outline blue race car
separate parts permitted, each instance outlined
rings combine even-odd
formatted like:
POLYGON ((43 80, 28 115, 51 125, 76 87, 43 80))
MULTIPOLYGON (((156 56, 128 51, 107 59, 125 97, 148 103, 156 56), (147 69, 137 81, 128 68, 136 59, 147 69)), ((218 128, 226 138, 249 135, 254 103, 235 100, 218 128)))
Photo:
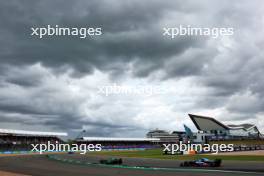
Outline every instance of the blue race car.
POLYGON ((207 158, 202 158, 197 160, 191 161, 185 161, 179 165, 182 167, 220 167, 221 165, 222 160, 220 159, 210 160, 207 158))

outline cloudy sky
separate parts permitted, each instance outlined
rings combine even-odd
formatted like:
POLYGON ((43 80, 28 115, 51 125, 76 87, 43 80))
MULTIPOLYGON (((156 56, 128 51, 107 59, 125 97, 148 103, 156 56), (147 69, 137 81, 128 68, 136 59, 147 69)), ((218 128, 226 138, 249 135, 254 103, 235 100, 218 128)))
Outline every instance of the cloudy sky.
POLYGON ((171 131, 183 129, 183 124, 188 124, 194 131, 196 129, 189 118, 188 113, 212 116, 227 124, 254 123, 264 132, 264 32, 264 1, 258 1, 221 0, 195 1, 156 0, 152 1, 142 0, 107 0, 45 1, 35 0, 29 1, 0 1, 0 128, 47 131, 67 131, 72 137, 82 129, 86 129, 89 136, 106 136, 143 137, 148 130, 157 128, 171 131), (69 36, 65 37, 57 36, 41 39, 31 36, 31 27, 41 27, 49 24, 74 27, 101 27, 103 32, 102 36, 83 39, 69 36), (171 39, 162 35, 164 27, 174 27, 181 25, 189 25, 197 27, 234 27, 234 36, 209 37, 187 36, 176 37, 171 39), (113 84, 132 87, 143 86, 159 86, 167 90, 163 93, 149 95, 145 94, 114 94, 107 96, 98 92, 99 87, 113 84))

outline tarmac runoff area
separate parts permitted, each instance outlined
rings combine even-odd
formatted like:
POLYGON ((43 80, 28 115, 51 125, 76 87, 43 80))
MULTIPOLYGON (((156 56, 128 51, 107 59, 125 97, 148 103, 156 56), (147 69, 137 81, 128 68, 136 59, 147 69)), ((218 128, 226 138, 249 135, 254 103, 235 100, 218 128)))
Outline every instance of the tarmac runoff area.
POLYGON ((84 163, 98 163, 98 160, 109 157, 99 156, 94 156, 75 154, 70 155, 68 154, 61 154, 57 155, 52 155, 61 160, 50 159, 45 155, 8 156, 0 157, 0 170, 6 173, 6 176, 14 176, 9 174, 16 173, 17 176, 23 175, 50 176, 56 176, 60 175, 67 176, 80 176, 84 175, 101 176, 131 176, 135 175, 144 176, 200 176, 224 176, 228 175, 233 176, 257 176, 264 175, 264 171, 263 162, 251 161, 224 161, 223 166, 218 168, 184 168, 178 167, 181 161, 171 160, 150 159, 134 158, 123 158, 124 164, 127 167, 118 168, 107 165, 87 164, 84 163), (145 166, 141 167, 135 168, 135 166, 145 166), (70 160, 72 162, 66 162, 70 160))
POLYGON ((26 175, 20 174, 8 172, 0 171, 0 175, 3 176, 28 176, 26 175))

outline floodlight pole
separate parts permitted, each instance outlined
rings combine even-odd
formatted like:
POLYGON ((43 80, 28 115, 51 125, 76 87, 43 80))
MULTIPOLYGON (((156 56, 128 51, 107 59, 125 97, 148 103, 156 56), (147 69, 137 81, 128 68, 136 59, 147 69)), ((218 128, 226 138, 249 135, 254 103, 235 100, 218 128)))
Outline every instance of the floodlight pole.
POLYGON ((75 139, 76 141, 79 137, 80 139, 80 136, 86 132, 86 130, 82 130, 76 137, 75 139))

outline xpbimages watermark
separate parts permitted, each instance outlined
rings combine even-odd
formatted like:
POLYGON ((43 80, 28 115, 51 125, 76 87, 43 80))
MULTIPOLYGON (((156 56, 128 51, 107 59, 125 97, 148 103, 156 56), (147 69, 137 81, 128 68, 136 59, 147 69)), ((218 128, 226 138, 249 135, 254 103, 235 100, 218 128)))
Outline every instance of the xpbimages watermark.
POLYGON ((50 143, 52 142, 48 141, 47 144, 31 144, 32 148, 31 151, 33 152, 37 152, 41 154, 44 152, 80 152, 80 154, 85 154, 90 151, 101 151, 102 149, 102 148, 101 144, 64 144, 60 143, 57 141, 54 143, 50 143))
POLYGON ((144 85, 137 85, 133 86, 123 85, 119 85, 115 83, 113 84, 103 86, 99 86, 98 89, 97 93, 107 96, 114 94, 133 95, 144 95, 142 94, 149 96, 157 94, 163 94, 168 93, 168 92, 173 90, 173 88, 171 87, 160 86, 144 85))
POLYGON ((31 27, 31 36, 34 36, 40 38, 40 39, 55 36, 76 36, 82 39, 84 39, 88 37, 89 36, 98 36, 102 35, 102 28, 98 27, 99 28, 89 27, 62 27, 58 25, 50 26, 52 25, 46 25, 48 26, 36 27, 31 27))
POLYGON ((217 38, 221 36, 230 36, 234 34, 234 28, 230 27, 226 28, 225 27, 219 28, 215 27, 211 28, 207 27, 194 27, 190 25, 185 26, 181 25, 180 25, 176 27, 164 27, 163 30, 163 36, 168 37, 173 39, 178 36, 210 36, 213 38, 217 38))
POLYGON ((169 152, 172 154, 179 153, 177 152, 182 152, 195 151, 199 153, 202 152, 210 152, 216 154, 219 152, 229 152, 234 151, 234 144, 211 144, 213 145, 207 144, 191 144, 189 140, 187 143, 182 143, 182 141, 181 140, 179 144, 163 144, 164 150, 163 148, 163 152, 169 152))

